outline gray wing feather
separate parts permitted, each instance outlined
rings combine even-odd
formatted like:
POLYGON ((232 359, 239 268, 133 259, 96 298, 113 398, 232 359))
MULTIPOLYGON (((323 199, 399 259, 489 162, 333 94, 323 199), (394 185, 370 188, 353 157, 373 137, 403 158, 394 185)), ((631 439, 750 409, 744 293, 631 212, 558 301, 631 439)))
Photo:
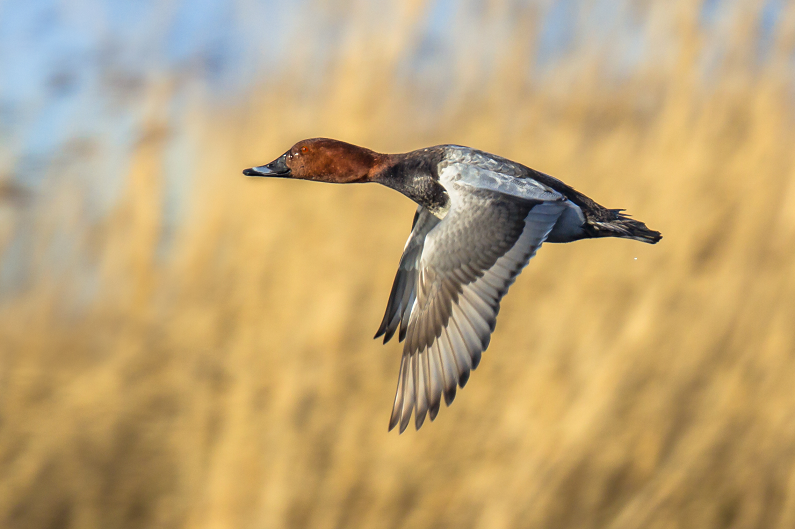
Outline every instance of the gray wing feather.
POLYGON ((415 284, 421 255, 426 235, 441 221, 421 205, 415 214, 412 231, 408 239, 401 258, 382 322, 374 338, 384 335, 384 343, 389 342, 400 325, 400 332, 399 341, 403 340, 408 324, 410 314, 416 293, 415 284))
MULTIPOLYGON (((463 147, 449 149, 447 158, 440 165, 441 178, 482 189, 486 189, 530 200, 556 201, 565 197, 559 192, 531 176, 542 174, 509 160, 477 150, 463 147)), ((548 179, 555 180, 547 175, 542 175, 548 179)))
POLYGON ((411 413, 415 410, 415 426, 418 430, 427 415, 434 420, 439 410, 442 396, 448 406, 455 398, 457 386, 464 387, 472 370, 476 368, 494 330, 500 302, 510 286, 549 233, 565 207, 562 200, 527 200, 491 190, 453 184, 451 188, 452 208, 443 221, 423 219, 421 212, 401 261, 401 271, 414 277, 395 284, 379 334, 393 335, 398 321, 408 320, 397 392, 390 422, 390 430, 399 424, 401 433, 407 427, 411 413), (408 306, 393 299, 412 299, 408 306))

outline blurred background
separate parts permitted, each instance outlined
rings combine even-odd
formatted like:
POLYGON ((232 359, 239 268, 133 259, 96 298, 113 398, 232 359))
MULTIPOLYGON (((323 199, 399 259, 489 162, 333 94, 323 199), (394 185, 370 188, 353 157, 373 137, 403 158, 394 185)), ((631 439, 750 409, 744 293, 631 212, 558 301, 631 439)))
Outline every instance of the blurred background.
POLYGON ((785 0, 670 0, 404 1, 325 0, 267 1, 0 0, 0 526, 11 528, 524 528, 792 528, 795 521, 795 5, 785 0), (440 143, 461 143, 498 154, 559 177, 607 207, 621 207, 666 237, 656 247, 614 238, 544 246, 506 296, 495 335, 482 363, 453 405, 419 432, 386 433, 402 346, 373 341, 416 206, 406 198, 381 186, 343 186, 244 178, 240 170, 272 160, 301 138, 329 136, 385 152, 403 152, 440 143))

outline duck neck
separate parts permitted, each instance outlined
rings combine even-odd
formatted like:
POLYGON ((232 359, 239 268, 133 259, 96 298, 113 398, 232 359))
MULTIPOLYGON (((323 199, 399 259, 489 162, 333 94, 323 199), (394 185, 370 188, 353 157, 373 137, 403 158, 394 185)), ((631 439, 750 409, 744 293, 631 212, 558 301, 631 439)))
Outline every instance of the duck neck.
POLYGON ((449 209, 450 199, 444 187, 439 183, 438 172, 438 166, 442 158, 442 153, 428 149, 405 154, 386 155, 382 162, 376 169, 371 181, 379 183, 400 192, 418 204, 426 208, 437 217, 442 218, 449 209))

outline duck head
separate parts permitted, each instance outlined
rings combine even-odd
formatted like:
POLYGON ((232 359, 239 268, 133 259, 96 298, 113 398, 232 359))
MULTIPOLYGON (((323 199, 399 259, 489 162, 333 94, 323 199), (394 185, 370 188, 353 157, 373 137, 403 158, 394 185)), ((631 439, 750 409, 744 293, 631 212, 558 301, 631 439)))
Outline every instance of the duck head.
POLYGON ((379 167, 385 160, 385 156, 370 150, 333 139, 315 138, 300 141, 276 160, 264 165, 243 170, 243 174, 249 176, 276 177, 339 183, 371 182, 379 167))

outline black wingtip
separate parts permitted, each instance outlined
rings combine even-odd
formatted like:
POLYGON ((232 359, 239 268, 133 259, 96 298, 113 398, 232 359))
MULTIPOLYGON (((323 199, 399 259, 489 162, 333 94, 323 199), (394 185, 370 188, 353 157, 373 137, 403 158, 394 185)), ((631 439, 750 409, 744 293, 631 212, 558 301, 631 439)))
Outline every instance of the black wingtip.
POLYGON ((428 411, 430 420, 434 421, 438 413, 440 406, 440 401, 436 400, 432 402, 430 406, 428 411))
POLYGON ((456 394, 456 385, 453 385, 449 390, 445 390, 444 393, 444 398, 446 406, 449 407, 452 403, 455 398, 456 394))
POLYGON ((390 432, 395 428, 398 423, 399 419, 399 416, 395 415, 393 415, 390 419, 389 425, 388 428, 388 432, 390 432))
POLYGON ((388 327, 383 322, 381 326, 377 332, 372 339, 377 339, 382 336, 384 336, 383 343, 385 344, 390 341, 394 334, 395 330, 388 327))
POLYGON ((387 317, 388 313, 384 317, 377 332, 373 338, 376 339, 383 335, 384 337, 383 343, 385 344, 390 341, 396 332, 397 324, 396 322, 388 322, 387 317))
POLYGON ((419 430, 423 424, 425 420, 426 416, 426 413, 418 414, 415 411, 415 430, 419 430))
POLYGON ((408 426, 410 421, 410 416, 408 420, 402 420, 400 424, 399 430, 399 434, 401 434, 405 431, 408 426))
POLYGON ((479 353, 472 355, 471 362, 472 366, 472 370, 478 369, 477 368, 481 360, 481 352, 477 352, 479 353))

